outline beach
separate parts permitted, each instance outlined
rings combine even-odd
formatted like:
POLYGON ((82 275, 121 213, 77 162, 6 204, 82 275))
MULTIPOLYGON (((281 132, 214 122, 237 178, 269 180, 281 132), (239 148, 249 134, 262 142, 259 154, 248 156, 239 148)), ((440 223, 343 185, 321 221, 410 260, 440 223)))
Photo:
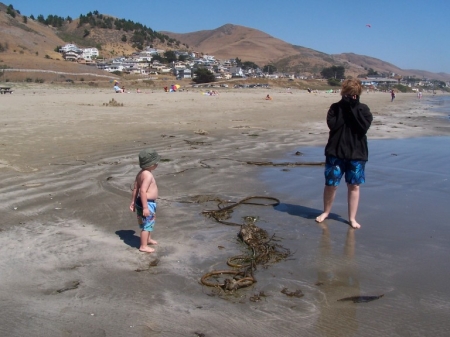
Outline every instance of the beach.
POLYGON ((425 94, 420 102, 414 94, 398 94, 393 103, 388 93, 363 93, 361 101, 369 106, 375 118, 369 133, 368 183, 363 186, 359 216, 363 228, 353 232, 345 222, 346 212, 345 187, 340 188, 332 217, 320 226, 313 220, 322 207, 323 166, 256 166, 248 162, 283 163, 322 162, 328 131, 325 121, 328 106, 340 99, 339 94, 279 89, 221 89, 218 96, 206 96, 200 88, 173 93, 147 89, 142 93, 116 94, 110 89, 29 85, 1 97, 0 192, 0 260, 2 289, 0 293, 0 335, 5 336, 286 336, 393 336, 446 335, 450 329, 446 316, 450 295, 443 281, 449 277, 444 257, 449 254, 447 216, 444 200, 448 200, 448 140, 450 125, 446 108, 439 110, 440 95, 425 94), (280 245, 291 251, 291 257, 255 271, 256 284, 229 294, 221 294, 199 283, 202 275, 213 270, 227 269, 226 260, 247 250, 237 239, 238 227, 222 225, 202 215, 202 211, 218 207, 215 198, 236 201, 254 195, 278 198, 281 204, 275 207, 243 206, 233 211, 232 221, 241 222, 243 216, 257 216, 257 225, 279 238, 280 245), (139 252, 139 228, 129 207, 132 181, 139 170, 137 153, 150 146, 160 153, 162 160, 154 174, 159 188, 157 220, 153 237, 159 242, 153 255, 139 252), (385 295, 373 303, 355 303, 337 301, 349 296, 385 295), (285 287, 292 291, 300 289, 304 295, 300 298, 280 293, 285 287), (251 296, 264 293, 262 299, 253 303, 251 296), (268 92, 273 100, 264 100, 268 92))

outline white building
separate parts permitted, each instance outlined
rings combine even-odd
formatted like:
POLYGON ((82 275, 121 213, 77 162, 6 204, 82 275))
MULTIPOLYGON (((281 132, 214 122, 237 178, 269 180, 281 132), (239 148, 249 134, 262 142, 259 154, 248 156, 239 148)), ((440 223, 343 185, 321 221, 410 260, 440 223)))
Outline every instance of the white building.
POLYGON ((81 49, 83 50, 82 57, 83 58, 86 60, 91 60, 99 57, 99 52, 97 48, 84 48, 86 49, 81 49))
POLYGON ((59 51, 61 53, 66 53, 70 51, 78 53, 82 52, 83 51, 74 44, 66 44, 66 45, 60 48, 59 51))

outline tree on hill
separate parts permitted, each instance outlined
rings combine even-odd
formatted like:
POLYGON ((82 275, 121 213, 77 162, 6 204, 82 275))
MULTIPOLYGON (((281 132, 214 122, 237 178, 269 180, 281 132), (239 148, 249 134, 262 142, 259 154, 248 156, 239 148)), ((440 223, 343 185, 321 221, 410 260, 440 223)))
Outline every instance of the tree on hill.
POLYGON ((16 12, 13 7, 13 5, 9 5, 7 8, 7 15, 8 13, 11 17, 15 18, 16 16, 16 12))
POLYGON ((179 46, 181 43, 177 40, 169 38, 169 36, 154 31, 150 28, 140 23, 137 23, 131 20, 120 19, 108 17, 101 14, 97 11, 87 13, 86 15, 81 14, 79 17, 78 28, 88 25, 104 29, 113 29, 126 32, 133 32, 133 38, 130 40, 135 48, 142 49, 147 44, 153 43, 153 41, 157 39, 164 43, 167 41, 168 45, 174 45, 179 46))
POLYGON ((331 78, 340 80, 341 79, 345 79, 345 68, 342 66, 331 66, 333 67, 324 68, 320 73, 323 78, 327 79, 331 79, 331 78))
POLYGON ((378 72, 371 68, 369 68, 367 72, 367 76, 379 75, 378 72))
POLYGON ((167 63, 177 62, 175 61, 177 61, 177 57, 174 51, 166 51, 164 54, 164 58, 166 59, 167 63))
POLYGON ((262 70, 265 73, 272 74, 277 71, 277 68, 273 65, 265 65, 262 70))
POLYGON ((249 61, 244 61, 246 62, 242 62, 241 67, 246 70, 249 69, 258 69, 259 67, 258 65, 253 62, 249 61))
POLYGON ((208 83, 213 82, 215 81, 215 77, 213 73, 207 69, 205 68, 198 68, 195 72, 196 77, 192 80, 196 83, 208 83))
POLYGON ((340 86, 341 83, 340 80, 333 78, 329 78, 327 81, 327 83, 331 86, 340 86))

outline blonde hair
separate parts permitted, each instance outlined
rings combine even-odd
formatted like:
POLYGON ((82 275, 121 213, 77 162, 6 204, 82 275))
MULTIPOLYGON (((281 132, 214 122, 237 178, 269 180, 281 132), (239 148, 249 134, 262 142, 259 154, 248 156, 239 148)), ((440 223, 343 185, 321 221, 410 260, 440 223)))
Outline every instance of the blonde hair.
POLYGON ((360 81, 356 79, 347 79, 342 83, 341 92, 341 96, 348 95, 353 96, 355 95, 360 96, 362 92, 362 85, 360 81))

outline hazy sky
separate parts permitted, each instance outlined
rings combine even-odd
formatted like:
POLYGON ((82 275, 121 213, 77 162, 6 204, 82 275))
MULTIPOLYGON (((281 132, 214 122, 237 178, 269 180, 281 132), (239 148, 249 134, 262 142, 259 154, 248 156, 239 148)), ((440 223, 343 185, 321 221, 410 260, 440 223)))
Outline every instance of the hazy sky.
POLYGON ((330 54, 349 52, 374 57, 393 64, 403 69, 415 69, 450 73, 450 0, 375 0, 308 0, 286 0, 274 1, 248 0, 225 0, 221 1, 175 0, 124 0, 120 1, 110 0, 13 0, 9 2, 1 0, 6 5, 11 4, 24 15, 42 15, 46 18, 49 14, 75 18, 94 10, 120 18, 141 23, 154 30, 184 33, 214 29, 228 23, 257 29, 286 42, 330 54))

